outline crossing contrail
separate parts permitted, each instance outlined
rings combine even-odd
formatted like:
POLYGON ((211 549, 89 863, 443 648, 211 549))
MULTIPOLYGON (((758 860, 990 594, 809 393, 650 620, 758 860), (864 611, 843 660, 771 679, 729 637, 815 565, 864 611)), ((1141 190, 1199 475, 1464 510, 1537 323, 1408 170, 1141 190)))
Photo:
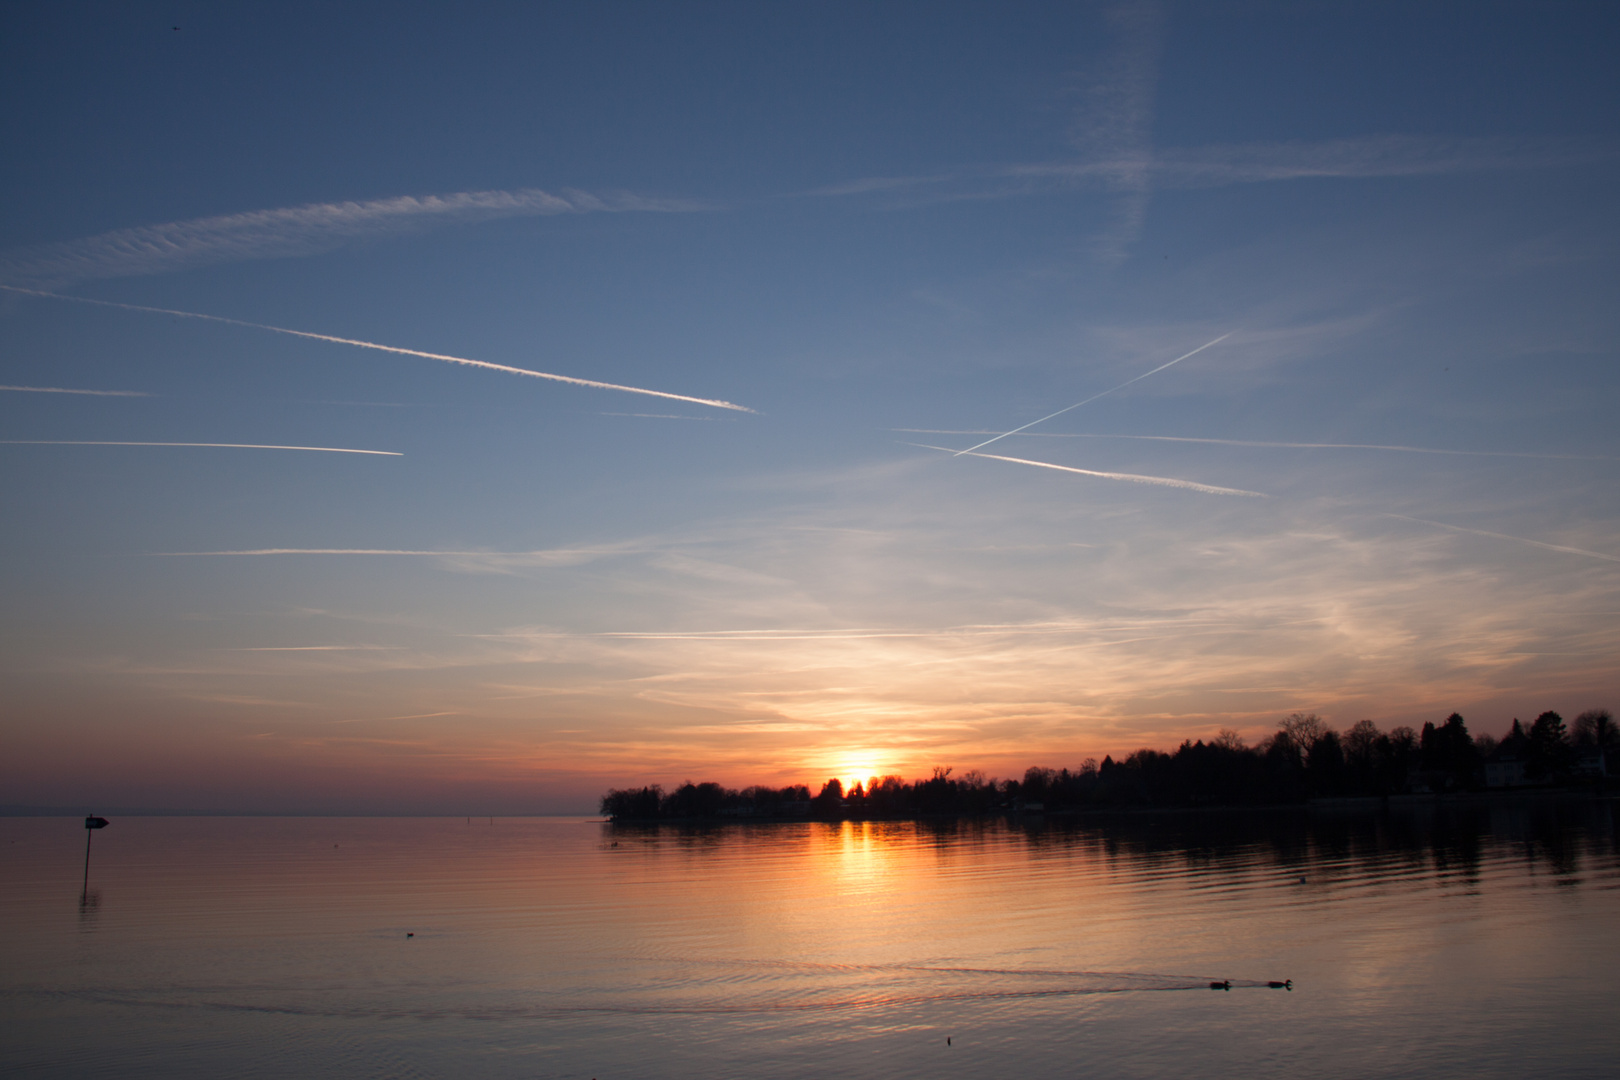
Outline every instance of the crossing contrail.
POLYGON ((954 456, 966 455, 1027 465, 1101 478, 1191 490, 1204 493, 1264 498, 1268 497, 1263 493, 1204 484, 1186 480, 1153 476, 1091 470, 1001 455, 977 453, 972 451, 952 451, 948 448, 912 443, 904 444, 950 453, 954 456))
MULTIPOLYGON (((1379 444, 1286 442, 1152 435, 1065 432, 1061 433, 1030 433, 1030 438, 1137 440, 1257 448, 1350 450, 1381 451, 1471 457, 1497 457, 1548 460, 1614 461, 1613 456, 1453 449, 1379 444)), ((890 428, 893 432, 913 434, 992 434, 985 430, 890 428)))
POLYGON ((405 456, 400 452, 361 449, 261 444, 241 444, 190 442, 122 441, 66 440, 0 440, 0 445, 165 447, 228 448, 325 452, 385 456, 405 456))
POLYGON ((1114 387, 1010 431, 997 435, 992 438, 961 451, 954 451, 955 457, 970 453, 1010 435, 1016 434, 1045 421, 1099 399, 1178 363, 1230 337, 1230 331, 1164 364, 1114 387))
POLYGON ((1620 557, 1567 546, 1553 544, 1510 535, 1452 525, 1435 521, 1391 513, 1385 516, 1453 531, 1526 544, 1562 553, 1575 554, 1611 562, 1620 562, 1620 557))
POLYGON ((478 360, 263 324, 213 315, 88 298, 0 284, 0 289, 21 294, 141 312, 163 314, 255 329, 298 337, 423 358, 581 386, 618 391, 748 413, 756 410, 729 402, 543 372, 478 360))

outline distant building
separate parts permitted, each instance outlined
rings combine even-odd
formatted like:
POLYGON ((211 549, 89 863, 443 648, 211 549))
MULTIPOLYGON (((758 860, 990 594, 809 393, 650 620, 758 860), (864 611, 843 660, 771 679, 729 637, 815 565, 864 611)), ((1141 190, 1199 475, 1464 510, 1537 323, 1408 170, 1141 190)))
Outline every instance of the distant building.
POLYGON ((1603 750, 1594 747, 1578 753, 1573 773, 1578 777, 1587 779, 1600 780, 1606 779, 1608 772, 1606 759, 1608 755, 1603 750))

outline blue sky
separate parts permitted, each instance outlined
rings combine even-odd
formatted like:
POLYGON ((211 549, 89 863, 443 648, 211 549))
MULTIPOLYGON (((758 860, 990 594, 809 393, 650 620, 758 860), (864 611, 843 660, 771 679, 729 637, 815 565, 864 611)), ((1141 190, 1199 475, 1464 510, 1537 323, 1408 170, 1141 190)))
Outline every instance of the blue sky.
POLYGON ((1255 740, 1291 711, 1413 725, 1459 710, 1483 733, 1551 707, 1569 714, 1620 701, 1617 309, 1620 17, 1603 4, 929 5, 8 5, 0 15, 4 158, 0 165, 0 460, 3 478, 3 801, 259 809, 503 811, 584 808, 603 786, 712 776, 734 784, 974 766, 1004 774, 1234 729, 1255 740), (956 451, 1118 386, 1111 394, 962 457, 956 451), (453 362, 446 357, 629 388, 611 390, 453 362), (61 443, 226 443, 317 450, 61 443))

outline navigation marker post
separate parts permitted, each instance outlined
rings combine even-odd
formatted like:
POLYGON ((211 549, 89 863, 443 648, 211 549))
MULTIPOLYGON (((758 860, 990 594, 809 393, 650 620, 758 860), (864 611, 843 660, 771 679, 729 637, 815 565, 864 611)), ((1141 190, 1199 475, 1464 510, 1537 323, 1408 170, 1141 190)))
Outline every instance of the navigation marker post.
POLYGON ((85 817, 84 824, 86 831, 86 850, 83 883, 81 894, 81 903, 88 894, 88 875, 91 845, 91 840, 94 830, 106 827, 109 823, 107 819, 97 816, 91 815, 85 817))

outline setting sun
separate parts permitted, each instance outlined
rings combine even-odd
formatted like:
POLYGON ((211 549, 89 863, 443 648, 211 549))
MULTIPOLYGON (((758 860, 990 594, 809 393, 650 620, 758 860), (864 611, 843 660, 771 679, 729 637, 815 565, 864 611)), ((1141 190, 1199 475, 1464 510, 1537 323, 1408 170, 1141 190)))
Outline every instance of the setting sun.
MULTIPOLYGON (((858 786, 867 787, 873 779, 886 773, 885 767, 879 764, 876 755, 862 753, 849 756, 841 760, 840 764, 830 772, 836 775, 847 792, 858 786)), ((895 771, 891 765, 886 771, 895 771)))

